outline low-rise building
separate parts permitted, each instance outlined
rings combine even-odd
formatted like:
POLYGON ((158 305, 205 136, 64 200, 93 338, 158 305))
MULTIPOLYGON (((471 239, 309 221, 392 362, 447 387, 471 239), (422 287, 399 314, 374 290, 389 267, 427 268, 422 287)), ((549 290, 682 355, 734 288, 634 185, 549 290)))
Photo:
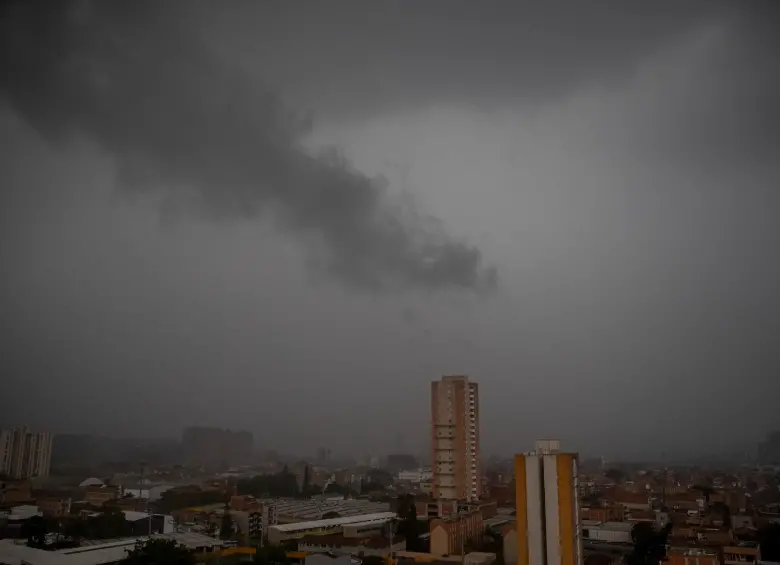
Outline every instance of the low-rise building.
POLYGON ((397 518, 397 514, 393 512, 378 513, 338 518, 318 520, 303 522, 272 525, 268 527, 267 539, 271 543, 279 543, 293 539, 299 539, 312 534, 321 535, 342 533, 344 526, 359 524, 366 527, 376 527, 389 522, 397 518))
POLYGON ((33 501, 31 480, 4 480, 0 479, 0 509, 33 501))
POLYGON ((101 507, 110 502, 119 499, 121 495, 121 487, 108 485, 96 485, 92 486, 86 486, 84 494, 84 500, 90 505, 96 507, 101 507))
POLYGON ((584 542, 615 543, 624 544, 628 544, 632 543, 631 532, 635 524, 628 522, 624 522, 606 521, 602 522, 590 520, 582 520, 582 534, 584 542))
POLYGON ((359 560, 351 557, 349 554, 340 555, 323 553, 311 553, 313 554, 306 555, 304 559, 303 565, 359 565, 359 560))
MULTIPOLYGON (((81 547, 50 551, 28 547, 23 543, 18 543, 14 540, 0 540, 0 562, 4 565, 113 565, 122 563, 127 556, 127 551, 133 548, 137 541, 144 541, 150 538, 145 536, 89 544, 81 547)), ((170 533, 151 537, 155 539, 170 539, 194 551, 198 554, 212 554, 223 546, 222 542, 209 536, 189 533, 170 533)))
POLYGON ((331 534, 315 536, 305 536, 298 541, 298 550, 313 553, 344 553, 356 556, 373 556, 386 557, 392 552, 402 551, 406 549, 406 540, 401 537, 394 537, 391 546, 389 536, 355 537, 349 537, 342 534, 331 534))
POLYGON ((603 506, 605 507, 592 506, 582 507, 580 513, 581 520, 591 520, 600 522, 617 521, 623 520, 624 516, 624 512, 622 507, 618 505, 603 506))
POLYGON ((463 512, 479 511, 483 519, 487 519, 496 516, 498 509, 498 503, 494 500, 480 500, 471 502, 467 502, 452 500, 438 499, 440 500, 421 500, 415 502, 415 506, 418 517, 437 518, 443 518, 463 512))
POLYGON ((478 510, 473 510, 451 515, 444 518, 435 518, 429 521, 430 545, 430 553, 437 555, 443 555, 460 554, 465 551, 467 547, 481 544, 484 529, 482 513, 478 510))
POLYGON ((41 514, 40 510, 37 505, 18 505, 20 506, 15 506, 2 513, 2 517, 9 523, 17 523, 25 521, 34 516, 40 516, 41 514))
POLYGON ((282 499, 260 499, 260 502, 272 504, 274 509, 274 523, 284 524, 316 520, 320 520, 323 516, 344 517, 364 515, 391 511, 390 504, 386 502, 377 502, 361 499, 346 499, 342 497, 337 499, 333 498, 306 500, 282 499))
POLYGON ((124 516, 126 521, 130 523, 132 533, 136 535, 153 534, 169 534, 175 532, 175 526, 173 516, 162 514, 153 514, 144 512, 132 511, 123 511, 124 516))
POLYGON ((651 508, 651 503, 648 494, 645 492, 634 492, 620 489, 614 492, 614 502, 619 503, 626 511, 649 511, 651 508))
POLYGON ((397 475, 397 480, 414 483, 429 482, 433 480, 433 473, 431 469, 427 468, 419 468, 417 469, 400 471, 397 475))
POLYGON ((682 546, 672 546, 667 551, 667 556, 666 565, 721 565, 717 548, 690 547, 682 546))
POLYGON ((518 561, 518 541, 516 523, 510 523, 501 528, 503 561, 507 565, 516 565, 518 561))
POLYGON ((43 516, 49 518, 58 518, 69 515, 71 511, 71 498, 47 497, 36 499, 36 503, 43 516))
POLYGON ((148 484, 143 484, 139 485, 122 485, 122 494, 125 496, 129 494, 136 498, 152 501, 157 501, 161 499, 164 492, 165 492, 176 487, 174 485, 166 484, 156 484, 152 485, 148 484))
POLYGON ((754 542, 742 542, 736 545, 723 546, 723 561, 724 565, 754 565, 761 561, 761 554, 759 544, 754 542))

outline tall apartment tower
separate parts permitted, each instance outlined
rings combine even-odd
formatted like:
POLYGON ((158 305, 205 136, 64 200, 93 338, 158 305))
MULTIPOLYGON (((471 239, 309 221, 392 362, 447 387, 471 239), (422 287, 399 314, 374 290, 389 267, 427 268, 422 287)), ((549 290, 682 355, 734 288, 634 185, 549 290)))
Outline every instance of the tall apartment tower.
POLYGON ((27 479, 35 477, 48 477, 50 469, 52 446, 52 435, 48 432, 35 432, 25 427, 0 430, 0 473, 7 475, 15 479, 27 479))
POLYGON ((515 455, 516 512, 518 565, 583 565, 583 556, 581 529, 577 492, 578 486, 578 454, 561 452, 559 440, 538 440, 534 452, 515 455))
POLYGON ((445 376, 439 381, 431 382, 432 447, 433 495, 435 499, 442 499, 472 501, 479 499, 482 487, 481 482, 479 451, 479 418, 478 385, 464 376, 445 376))

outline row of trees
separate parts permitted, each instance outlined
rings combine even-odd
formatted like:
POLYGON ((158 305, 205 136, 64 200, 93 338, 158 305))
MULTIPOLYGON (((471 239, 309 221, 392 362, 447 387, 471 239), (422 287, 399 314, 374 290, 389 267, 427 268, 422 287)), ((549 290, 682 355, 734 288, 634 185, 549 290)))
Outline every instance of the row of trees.
MULTIPOLYGON (((305 467, 301 483, 299 487, 298 477, 285 466, 281 472, 274 474, 259 475, 251 478, 238 481, 237 485, 239 493, 252 495, 258 497, 301 498, 322 494, 322 487, 311 485, 311 470, 309 466, 305 467)), ((352 488, 334 483, 329 484, 325 493, 349 496, 354 496, 362 493, 373 492, 385 492, 385 473, 381 471, 369 473, 365 481, 356 488, 352 488)))
MULTIPOLYGON (((309 467, 305 467, 302 485, 299 486, 298 478, 286 465, 280 473, 260 475, 247 479, 239 480, 237 484, 238 492, 258 497, 287 498, 304 498, 321 494, 322 488, 311 484, 311 471, 309 467)), ((207 505, 226 502, 227 493, 217 490, 188 490, 172 489, 163 493, 155 507, 158 512, 167 513, 182 508, 207 505)), ((371 470, 362 484, 354 488, 333 483, 329 484, 325 492, 331 494, 354 496, 363 493, 385 493, 385 486, 392 477, 387 472, 380 470, 371 470)))
POLYGON ((136 543, 133 549, 128 551, 128 555, 123 562, 127 565, 197 565, 195 553, 184 546, 172 540, 162 539, 151 539, 144 542, 140 541, 136 543))
POLYGON ((238 492, 244 494, 250 494, 256 497, 272 497, 291 498, 300 496, 300 492, 296 475, 285 466, 281 472, 274 474, 259 475, 248 479, 240 480, 237 482, 238 492))
POLYGON ((107 539, 133 535, 131 523, 126 520, 124 514, 116 508, 108 508, 94 516, 82 517, 74 516, 57 519, 45 518, 41 516, 35 516, 25 521, 22 530, 22 536, 27 538, 27 546, 45 549, 55 549, 77 545, 79 540, 88 538, 95 539, 107 539))
POLYGON ((162 493, 160 500, 156 504, 157 510, 162 513, 169 513, 174 510, 187 507, 200 506, 225 502, 226 495, 224 492, 216 490, 203 490, 183 491, 176 489, 172 489, 162 493))

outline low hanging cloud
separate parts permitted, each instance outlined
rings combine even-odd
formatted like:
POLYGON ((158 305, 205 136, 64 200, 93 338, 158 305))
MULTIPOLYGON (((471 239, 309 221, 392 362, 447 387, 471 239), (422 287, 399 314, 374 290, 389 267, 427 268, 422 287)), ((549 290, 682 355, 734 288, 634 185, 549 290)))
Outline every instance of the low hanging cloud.
POLYGON ((336 147, 314 154, 302 144, 311 127, 310 118, 287 108, 270 90, 215 55, 200 38, 184 4, 141 0, 130 3, 50 1, 6 5, 0 29, 0 95, 14 112, 51 142, 64 146, 81 137, 92 141, 116 161, 118 182, 124 190, 180 194, 212 214, 239 219, 254 219, 271 210, 288 231, 307 240, 310 250, 329 273, 348 286, 375 289, 397 288, 490 290, 498 283, 496 269, 486 266, 478 248, 463 243, 408 206, 400 214, 387 192, 385 181, 357 171, 336 147))

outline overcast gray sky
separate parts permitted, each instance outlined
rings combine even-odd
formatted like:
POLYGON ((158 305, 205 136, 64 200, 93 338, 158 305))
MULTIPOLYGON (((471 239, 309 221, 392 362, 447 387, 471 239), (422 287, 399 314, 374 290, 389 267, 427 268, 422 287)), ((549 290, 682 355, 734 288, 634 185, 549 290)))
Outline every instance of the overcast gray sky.
POLYGON ((587 453, 637 457, 747 449, 778 422, 780 359, 780 268, 780 138, 777 4, 770 1, 388 1, 316 0, 295 2, 6 2, 0 26, 0 262, 1 421, 62 431, 141 436, 176 436, 189 423, 248 428, 262 446, 306 453, 323 444, 347 454, 385 452, 402 436, 404 450, 427 450, 430 381, 445 373, 465 373, 480 383, 482 444, 486 453, 525 451, 534 438, 554 436, 587 453))

